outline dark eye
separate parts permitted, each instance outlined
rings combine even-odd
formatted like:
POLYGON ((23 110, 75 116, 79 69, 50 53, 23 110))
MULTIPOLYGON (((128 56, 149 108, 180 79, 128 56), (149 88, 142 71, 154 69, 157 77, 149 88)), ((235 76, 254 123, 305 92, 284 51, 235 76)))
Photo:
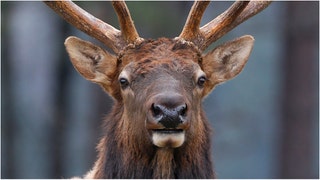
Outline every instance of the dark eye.
POLYGON ((205 76, 202 76, 198 78, 198 80, 197 84, 199 87, 203 87, 205 82, 207 81, 205 80, 207 80, 205 76))
POLYGON ((129 85, 129 81, 125 78, 121 78, 120 77, 119 82, 121 86, 122 89, 123 87, 123 89, 127 87, 129 85))

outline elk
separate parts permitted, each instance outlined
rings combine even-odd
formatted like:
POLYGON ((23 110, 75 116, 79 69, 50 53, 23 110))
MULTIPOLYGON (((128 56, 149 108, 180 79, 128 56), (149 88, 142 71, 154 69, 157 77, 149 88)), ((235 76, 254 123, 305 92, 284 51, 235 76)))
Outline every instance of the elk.
POLYGON ((211 145, 210 141, 211 129, 202 107, 202 100, 219 84, 233 78, 241 72, 246 63, 253 48, 254 38, 249 34, 218 46, 207 53, 203 53, 207 47, 239 24, 266 8, 271 2, 253 1, 237 1, 227 10, 204 26, 200 27, 200 22, 209 1, 195 1, 180 35, 176 38, 142 39, 136 30, 128 9, 124 1, 113 1, 112 4, 117 14, 120 26, 119 30, 91 15, 70 1, 51 1, 45 3, 75 27, 102 42, 114 52, 113 54, 91 43, 75 37, 68 37, 65 42, 66 49, 74 67, 84 78, 100 85, 115 101, 112 110, 104 121, 104 128, 103 135, 97 147, 98 157, 92 169, 83 178, 216 178, 211 157, 211 145))

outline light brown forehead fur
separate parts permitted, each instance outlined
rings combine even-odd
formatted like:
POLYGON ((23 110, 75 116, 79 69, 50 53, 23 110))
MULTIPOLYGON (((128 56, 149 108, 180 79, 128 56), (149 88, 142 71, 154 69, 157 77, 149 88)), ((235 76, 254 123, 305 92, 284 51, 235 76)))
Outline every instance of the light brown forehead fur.
POLYGON ((118 61, 123 67, 132 62, 134 65, 134 69, 139 70, 138 74, 145 73, 150 69, 161 66, 167 66, 168 69, 181 69, 189 67, 195 64, 195 63, 201 65, 202 58, 200 52, 193 44, 177 40, 165 38, 161 38, 157 40, 146 40, 140 44, 133 46, 129 46, 121 53, 118 57, 118 61))

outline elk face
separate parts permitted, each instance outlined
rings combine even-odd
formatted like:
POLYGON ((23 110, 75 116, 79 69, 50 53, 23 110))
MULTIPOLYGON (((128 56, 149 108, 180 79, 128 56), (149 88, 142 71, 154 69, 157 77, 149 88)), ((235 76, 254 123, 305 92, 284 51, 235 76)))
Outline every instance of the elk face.
POLYGON ((129 116, 137 118, 144 122, 144 126, 153 144, 159 147, 178 147, 182 145, 186 138, 186 134, 193 130, 197 126, 197 120, 199 115, 201 98, 205 80, 205 74, 201 69, 197 61, 201 59, 200 54, 190 46, 176 44, 177 42, 165 39, 147 42, 134 49, 128 49, 121 60, 125 65, 118 78, 121 88, 121 94, 123 98, 125 108, 129 116))
POLYGON ((122 70, 119 77, 119 81, 121 88, 121 94, 123 98, 125 110, 129 117, 138 118, 139 120, 140 127, 145 127, 153 144, 159 147, 178 147, 182 145, 185 139, 185 131, 188 130, 193 119, 192 116, 194 116, 191 109, 193 98, 201 99, 199 94, 193 94, 193 90, 196 88, 193 82, 193 73, 196 71, 191 63, 182 67, 176 67, 181 65, 179 60, 165 59, 148 60, 142 60, 147 69, 139 66, 139 62, 135 62, 128 65, 122 70))
POLYGON ((176 148, 181 146, 187 141, 189 141, 199 136, 199 130, 203 124, 201 116, 201 100, 218 84, 234 77, 241 71, 247 60, 251 51, 253 44, 253 38, 250 36, 245 36, 230 42, 222 45, 209 52, 208 54, 202 55, 195 46, 189 43, 178 40, 161 39, 154 41, 146 41, 133 47, 129 47, 121 54, 117 58, 98 47, 90 43, 74 37, 68 38, 65 43, 72 62, 74 66, 86 79, 100 84, 109 94, 122 103, 124 108, 123 117, 127 122, 123 125, 135 127, 135 131, 145 132, 149 136, 149 140, 155 145, 159 147, 167 147, 176 148))

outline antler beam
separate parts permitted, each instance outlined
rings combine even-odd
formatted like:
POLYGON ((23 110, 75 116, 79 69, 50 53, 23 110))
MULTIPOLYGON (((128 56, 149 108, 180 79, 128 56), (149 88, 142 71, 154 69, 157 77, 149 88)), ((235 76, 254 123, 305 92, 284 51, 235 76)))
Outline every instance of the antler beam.
POLYGON ((264 9, 272 2, 270 1, 250 1, 250 3, 236 2, 227 10, 222 14, 207 24, 200 28, 200 30, 206 40, 205 44, 203 44, 200 48, 200 49, 204 49, 231 30, 237 26, 251 17, 262 11, 264 9), (227 22, 226 24, 221 26, 219 21, 227 22), (229 13, 232 18, 231 22, 228 17, 229 13))
POLYGON ((270 1, 239 1, 235 2, 232 6, 220 15, 211 21, 207 24, 200 28, 199 27, 200 22, 204 11, 208 4, 208 2, 204 1, 196 1, 192 7, 185 25, 179 37, 192 42, 199 47, 200 50, 204 50, 211 44, 235 27, 264 9, 272 2, 270 1), (199 11, 199 13, 195 13, 194 11, 199 11))
POLYGON ((121 31, 93 16, 78 6, 74 3, 70 1, 46 1, 45 3, 52 9, 68 22, 74 26, 78 29, 95 38, 103 43, 107 46, 111 48, 115 53, 117 53, 128 44, 137 42, 137 41, 141 40, 135 28, 128 9, 125 3, 122 1, 113 2, 113 6, 117 13, 119 19, 121 31))
POLYGON ((237 1, 229 8, 228 9, 213 20, 207 24, 200 28, 200 30, 204 37, 207 43, 212 44, 209 42, 215 42, 213 41, 219 39, 214 37, 221 33, 225 32, 225 28, 226 29, 236 20, 239 15, 245 8, 248 5, 249 1, 237 1))

